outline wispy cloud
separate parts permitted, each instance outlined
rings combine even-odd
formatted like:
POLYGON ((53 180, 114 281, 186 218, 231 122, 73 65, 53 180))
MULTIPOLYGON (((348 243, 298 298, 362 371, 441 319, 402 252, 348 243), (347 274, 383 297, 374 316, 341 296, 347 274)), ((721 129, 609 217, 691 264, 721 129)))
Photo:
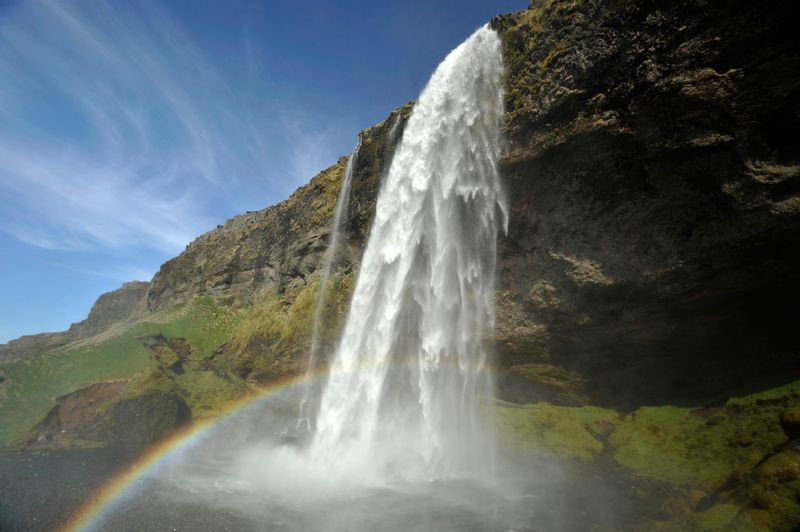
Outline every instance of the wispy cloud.
POLYGON ((282 120, 283 128, 289 140, 288 161, 289 173, 295 186, 307 181, 309 177, 313 176, 335 162, 338 156, 331 140, 333 136, 330 132, 311 129, 304 120, 300 119, 297 115, 291 116, 285 115, 282 120))
POLYGON ((136 246, 174 253, 211 223, 211 211, 241 180, 259 178, 269 188, 270 164, 264 133, 238 86, 235 91, 227 82, 224 74, 209 61, 177 22, 151 3, 49 2, 34 0, 20 4, 12 16, 0 21, 0 103, 0 193, 5 207, 0 212, 0 229, 22 241, 44 248, 74 250, 136 246))
POLYGON ((132 267, 97 269, 87 268, 58 262, 44 261, 43 264, 90 277, 99 277, 122 283, 135 280, 147 281, 152 278, 154 272, 142 267, 132 267))

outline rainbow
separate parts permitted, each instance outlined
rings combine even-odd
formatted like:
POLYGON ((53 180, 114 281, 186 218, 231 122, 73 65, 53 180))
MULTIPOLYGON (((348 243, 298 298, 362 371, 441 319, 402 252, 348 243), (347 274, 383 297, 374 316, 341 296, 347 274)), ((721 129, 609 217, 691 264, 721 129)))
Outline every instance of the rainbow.
MULTIPOLYGON (((252 393, 227 405, 223 412, 216 416, 195 421, 186 427, 175 432, 151 446, 133 462, 129 469, 120 474, 99 489, 69 517, 62 529, 67 532, 79 532, 95 530, 131 493, 136 482, 194 446, 219 423, 245 410, 247 407, 305 381, 309 383, 330 375, 329 369, 322 369, 312 373, 296 374, 276 380, 252 393)), ((416 357, 404 357, 401 361, 405 364, 418 364, 416 357)), ((456 361, 447 361, 443 362, 458 367, 456 361)), ((368 364, 361 364, 359 368, 364 368, 368 364)))
POLYGON ((129 494, 137 481, 178 456, 201 440, 218 423, 241 412, 254 403, 285 390, 306 380, 315 380, 322 377, 322 372, 315 375, 302 374, 290 376, 273 382, 242 398, 226 406, 225 410, 217 416, 196 421, 182 429, 178 430, 150 447, 134 461, 131 466, 99 489, 69 517, 62 530, 70 532, 87 531, 96 529, 102 521, 110 515, 129 494))

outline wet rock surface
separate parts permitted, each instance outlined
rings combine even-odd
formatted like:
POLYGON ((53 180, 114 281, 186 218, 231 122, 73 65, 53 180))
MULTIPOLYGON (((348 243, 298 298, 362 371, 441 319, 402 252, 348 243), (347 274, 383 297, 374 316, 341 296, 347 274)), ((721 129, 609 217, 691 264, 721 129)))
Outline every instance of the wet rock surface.
POLYGON ((800 318, 796 304, 800 289, 800 210, 800 153, 794 141, 800 131, 800 49, 792 23, 796 9, 792 4, 769 5, 746 2, 534 2, 528 11, 494 18, 493 25, 503 34, 507 72, 507 157, 502 165, 512 203, 509 234, 503 246, 502 295, 498 302, 499 357, 507 365, 535 359, 581 374, 589 398, 601 404, 625 408, 643 404, 708 402, 790 381, 800 376, 794 323, 800 318))

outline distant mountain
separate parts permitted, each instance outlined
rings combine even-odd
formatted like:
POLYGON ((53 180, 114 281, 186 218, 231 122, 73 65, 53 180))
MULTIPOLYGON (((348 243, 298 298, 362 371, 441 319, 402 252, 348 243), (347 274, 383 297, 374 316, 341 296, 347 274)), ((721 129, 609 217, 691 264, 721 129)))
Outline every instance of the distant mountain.
POLYGON ((4 344, 0 345, 0 362, 7 362, 31 353, 39 353, 61 348, 75 341, 103 332, 115 324, 121 323, 146 311, 145 298, 149 286, 149 282, 134 281, 123 284, 121 288, 101 295, 93 305, 87 318, 80 322, 72 324, 67 331, 24 336, 4 344))

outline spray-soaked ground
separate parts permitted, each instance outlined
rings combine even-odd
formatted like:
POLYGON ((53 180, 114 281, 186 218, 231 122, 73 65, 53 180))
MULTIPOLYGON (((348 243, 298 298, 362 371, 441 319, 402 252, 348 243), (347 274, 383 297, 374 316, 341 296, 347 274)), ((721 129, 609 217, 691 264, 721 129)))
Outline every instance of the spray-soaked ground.
POLYGON ((441 481, 422 484, 369 489, 341 494, 337 497, 310 501, 288 497, 280 498, 232 489, 215 493, 189 492, 174 483, 155 482, 136 496, 100 530, 182 530, 347 531, 370 530, 393 531, 477 531, 540 530, 544 531, 605 529, 616 530, 615 506, 624 502, 611 500, 619 493, 609 493, 607 487, 596 480, 588 484, 574 485, 580 492, 565 492, 565 486, 531 485, 529 494, 515 495, 495 492, 476 485, 455 481, 441 481))
POLYGON ((58 451, 27 451, 23 452, 7 451, 0 452, 0 531, 54 530, 60 528, 71 514, 95 491, 124 469, 136 456, 137 452, 123 447, 58 451))
POLYGON ((305 452, 290 432, 295 422, 294 389, 281 394, 261 400, 246 410, 218 423, 192 445, 133 483, 116 503, 109 505, 98 524, 98 530, 278 530, 282 531, 319 530, 385 530, 389 531, 430 530, 588 530, 594 528, 618 529, 631 513, 624 486, 582 472, 565 472, 555 465, 517 461, 504 456, 498 460, 494 482, 454 478, 404 478, 404 471, 387 472, 380 478, 355 469, 350 476, 334 479, 310 466, 305 452))
MULTIPOLYGON (((216 424, 191 447, 167 458, 161 467, 147 472, 105 508, 96 530, 239 531, 376 530, 397 531, 420 530, 530 530, 553 531, 620 530, 649 511, 630 495, 629 479, 611 477, 602 472, 563 467, 555 462, 537 463, 502 454, 497 461, 496 480, 490 483, 464 479, 402 479, 402 471, 377 481, 355 475, 339 482, 304 467, 303 453, 292 434, 295 423, 297 390, 288 390, 255 403, 251 407, 216 424)), ((99 449, 78 451, 10 453, 0 454, 0 502, 0 530, 48 530, 64 523, 69 514, 105 482, 111 481, 132 459, 131 451, 120 449, 99 449)))

